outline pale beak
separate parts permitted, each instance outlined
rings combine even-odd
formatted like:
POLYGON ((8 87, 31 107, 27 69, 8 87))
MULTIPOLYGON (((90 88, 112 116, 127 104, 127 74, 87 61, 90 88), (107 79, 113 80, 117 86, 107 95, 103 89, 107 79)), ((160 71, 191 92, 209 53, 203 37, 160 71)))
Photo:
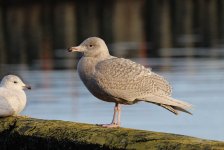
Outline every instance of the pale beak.
POLYGON ((81 46, 77 46, 75 47, 71 47, 67 49, 69 53, 70 52, 81 52, 82 50, 81 51, 81 46))
POLYGON ((25 89, 31 90, 31 86, 30 85, 26 85, 22 87, 25 89))

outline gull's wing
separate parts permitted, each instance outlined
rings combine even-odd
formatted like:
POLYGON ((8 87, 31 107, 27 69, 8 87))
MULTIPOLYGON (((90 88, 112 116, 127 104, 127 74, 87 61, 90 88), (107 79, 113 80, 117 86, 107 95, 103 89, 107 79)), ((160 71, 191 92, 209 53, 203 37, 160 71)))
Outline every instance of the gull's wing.
POLYGON ((6 89, 1 87, 0 90, 0 117, 9 116, 9 115, 13 115, 15 111, 14 110, 12 107, 13 106, 12 103, 14 103, 14 105, 17 105, 18 101, 19 102, 17 97, 13 95, 12 95, 10 91, 6 89))
POLYGON ((95 75, 94 77, 99 87, 105 91, 106 93, 115 97, 124 99, 128 101, 133 101, 136 99, 140 99, 145 97, 146 96, 151 94, 162 95, 170 96, 171 94, 171 88, 169 84, 165 79, 158 75, 152 72, 151 73, 151 69, 148 69, 143 66, 132 61, 127 59, 119 58, 111 58, 113 59, 109 59, 102 61, 96 65, 95 71, 95 75))

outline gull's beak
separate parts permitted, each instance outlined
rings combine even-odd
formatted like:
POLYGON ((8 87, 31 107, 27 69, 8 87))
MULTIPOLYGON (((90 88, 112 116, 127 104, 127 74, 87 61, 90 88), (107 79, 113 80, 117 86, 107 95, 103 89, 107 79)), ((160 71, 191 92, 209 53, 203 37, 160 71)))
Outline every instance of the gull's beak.
POLYGON ((31 90, 31 86, 30 85, 26 85, 22 87, 25 89, 31 90))
POLYGON ((77 46, 75 47, 71 47, 67 49, 69 53, 70 52, 81 52, 82 51, 81 46, 77 46))

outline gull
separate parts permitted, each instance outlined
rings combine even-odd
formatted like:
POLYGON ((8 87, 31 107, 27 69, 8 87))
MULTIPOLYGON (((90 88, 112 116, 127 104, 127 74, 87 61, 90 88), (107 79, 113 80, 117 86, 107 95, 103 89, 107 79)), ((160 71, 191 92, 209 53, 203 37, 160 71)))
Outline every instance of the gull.
POLYGON ((26 102, 26 95, 24 91, 22 90, 26 89, 30 89, 32 88, 28 85, 25 85, 21 79, 17 76, 13 75, 6 75, 2 80, 0 84, 0 117, 5 117, 10 116, 17 115, 25 108, 26 102))
POLYGON ((150 69, 146 68, 142 65, 134 62, 128 59, 120 58, 115 57, 110 55, 108 48, 103 39, 96 37, 90 37, 83 41, 79 46, 71 47, 67 50, 70 52, 80 52, 84 54, 79 61, 77 67, 78 73, 80 77, 84 84, 87 88, 93 95, 99 99, 107 102, 111 102, 115 103, 113 118, 111 124, 104 124, 101 126, 110 128, 115 127, 120 127, 121 104, 128 105, 134 104, 138 102, 142 101, 150 103, 155 104, 164 108, 177 115, 180 111, 191 114, 188 110, 192 106, 186 102, 175 99, 171 97, 172 89, 169 83, 161 76, 155 73, 150 69))

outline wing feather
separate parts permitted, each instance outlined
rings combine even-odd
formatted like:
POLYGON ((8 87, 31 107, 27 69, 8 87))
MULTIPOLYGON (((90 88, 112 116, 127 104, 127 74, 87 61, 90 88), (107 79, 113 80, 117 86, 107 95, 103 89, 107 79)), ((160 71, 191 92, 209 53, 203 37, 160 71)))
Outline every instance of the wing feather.
POLYGON ((95 73, 95 77, 97 81, 97 84, 107 93, 113 96, 131 101, 146 96, 150 94, 155 93, 158 95, 165 95, 170 96, 171 94, 171 87, 167 81, 165 79, 158 75, 152 72, 151 69, 145 68, 145 67, 130 60, 122 58, 113 58, 108 60, 102 61, 96 65, 95 73))

